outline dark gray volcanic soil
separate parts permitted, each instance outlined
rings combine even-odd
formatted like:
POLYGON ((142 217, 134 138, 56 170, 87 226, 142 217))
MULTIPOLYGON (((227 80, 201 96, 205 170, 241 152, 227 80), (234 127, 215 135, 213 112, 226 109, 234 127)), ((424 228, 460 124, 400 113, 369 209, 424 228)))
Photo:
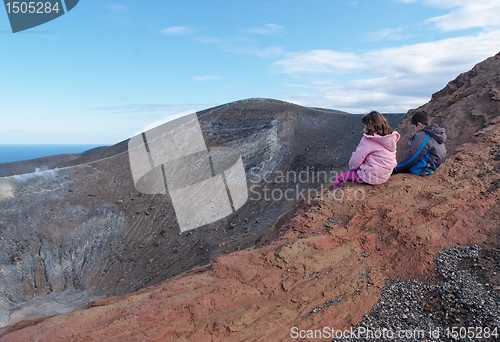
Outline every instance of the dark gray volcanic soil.
MULTIPOLYGON (((198 117, 207 146, 215 150, 229 150, 242 156, 247 176, 247 183, 254 188, 247 203, 237 212, 217 222, 180 234, 169 195, 144 195, 135 190, 131 174, 126 141, 110 147, 94 149, 80 155, 56 156, 23 162, 0 164, 0 328, 21 321, 72 310, 102 296, 124 294, 159 282, 198 265, 207 264, 214 256, 263 243, 270 237, 277 222, 294 208, 306 192, 329 180, 322 171, 336 170, 345 166, 362 133, 361 116, 330 110, 308 108, 270 99, 252 99, 239 101, 199 112, 198 117), (309 172, 305 182, 276 180, 276 175, 288 171, 309 172), (268 186, 268 194, 275 189, 293 189, 293 198, 265 198, 264 186, 268 186), (265 175, 273 182, 254 184, 265 175), (49 170, 33 173, 35 167, 45 167, 49 170)), ((391 124, 395 127, 404 115, 390 115, 391 124)))
POLYGON ((475 246, 457 246, 439 253, 436 260, 438 279, 433 283, 424 283, 420 280, 402 281, 391 281, 384 286, 381 299, 364 319, 352 329, 353 333, 349 338, 337 340, 344 341, 352 340, 361 341, 373 341, 375 336, 381 341, 397 340, 398 334, 403 334, 405 341, 451 341, 462 340, 467 341, 498 340, 500 324, 500 316, 499 269, 500 251, 498 247, 498 237, 495 242, 488 241, 483 247, 475 246))

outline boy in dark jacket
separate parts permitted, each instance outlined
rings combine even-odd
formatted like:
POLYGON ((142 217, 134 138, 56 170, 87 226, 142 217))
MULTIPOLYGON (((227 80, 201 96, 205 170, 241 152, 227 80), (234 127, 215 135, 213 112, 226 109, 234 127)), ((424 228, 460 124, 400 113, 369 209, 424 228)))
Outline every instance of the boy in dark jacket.
POLYGON ((402 159, 397 165, 393 173, 407 172, 413 174, 423 176, 431 174, 440 166, 446 157, 446 149, 444 144, 446 141, 446 136, 445 129, 435 124, 430 125, 429 117, 425 111, 418 111, 412 116, 411 121, 415 128, 416 133, 411 137, 408 143, 409 149, 402 159))

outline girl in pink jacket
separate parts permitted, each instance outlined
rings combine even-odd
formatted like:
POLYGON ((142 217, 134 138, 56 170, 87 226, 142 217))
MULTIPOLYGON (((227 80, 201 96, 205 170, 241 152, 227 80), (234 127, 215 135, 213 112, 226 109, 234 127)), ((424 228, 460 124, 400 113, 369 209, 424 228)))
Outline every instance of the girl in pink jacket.
POLYGON ((353 152, 349 162, 349 170, 340 174, 336 179, 333 185, 334 189, 338 188, 341 183, 349 180, 360 183, 366 183, 374 185, 381 184, 388 180, 393 170, 397 164, 396 157, 396 146, 399 139, 400 135, 397 131, 393 131, 384 116, 378 112, 372 111, 361 119, 364 126, 364 133, 362 138, 355 151, 353 152))

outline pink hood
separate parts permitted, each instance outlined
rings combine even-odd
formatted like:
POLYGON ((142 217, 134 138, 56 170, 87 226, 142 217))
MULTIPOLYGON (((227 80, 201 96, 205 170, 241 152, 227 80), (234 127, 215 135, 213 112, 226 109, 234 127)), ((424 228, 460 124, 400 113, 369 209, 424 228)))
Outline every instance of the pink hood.
POLYGON ((364 134, 359 144, 353 153, 349 162, 349 170, 356 170, 360 178, 366 183, 375 185, 383 183, 388 180, 393 170, 397 164, 396 157, 396 150, 397 142, 400 138, 400 134, 396 131, 388 135, 382 136, 375 134, 373 136, 364 134))

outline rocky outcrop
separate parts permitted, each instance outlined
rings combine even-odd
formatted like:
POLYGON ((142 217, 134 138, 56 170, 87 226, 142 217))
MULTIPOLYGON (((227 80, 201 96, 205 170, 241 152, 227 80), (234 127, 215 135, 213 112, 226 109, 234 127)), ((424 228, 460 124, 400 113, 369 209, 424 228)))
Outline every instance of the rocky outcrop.
MULTIPOLYGON (((451 81, 441 90, 432 95, 431 101, 414 110, 410 110, 401 124, 400 132, 406 139, 414 133, 413 127, 409 124, 411 116, 416 110, 426 110, 431 116, 432 121, 446 128, 446 132, 448 137, 447 148, 452 154, 457 148, 465 143, 475 141, 474 134, 481 129, 491 124, 493 120, 499 116, 500 82, 500 53, 478 64, 471 70, 461 74, 455 79, 451 81)), ((398 149, 399 154, 405 149, 398 149)))

